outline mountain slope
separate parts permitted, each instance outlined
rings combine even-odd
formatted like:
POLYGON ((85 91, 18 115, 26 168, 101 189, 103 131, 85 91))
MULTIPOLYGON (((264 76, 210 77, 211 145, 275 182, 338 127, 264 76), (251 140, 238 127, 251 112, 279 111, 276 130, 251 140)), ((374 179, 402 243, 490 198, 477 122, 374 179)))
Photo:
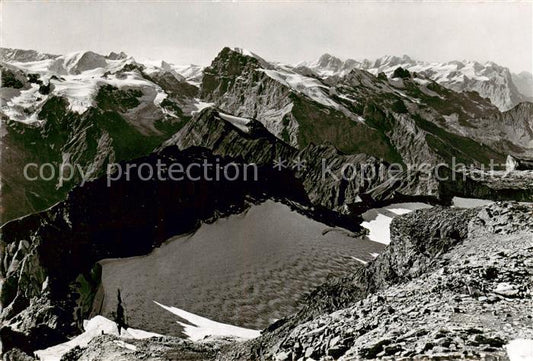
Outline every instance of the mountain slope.
MULTIPOLYGON (((294 207, 301 214, 331 226, 343 227, 356 233, 361 232, 359 212, 373 205, 409 200, 445 202, 455 195, 530 200, 533 194, 531 179, 524 185, 515 182, 513 173, 503 175, 508 184, 497 183, 491 186, 470 177, 464 182, 437 183, 421 177, 418 172, 387 175, 389 164, 369 155, 361 154, 345 155, 329 144, 309 145, 300 150, 272 135, 258 120, 237 117, 213 108, 207 108, 197 114, 152 154, 134 160, 121 162, 120 169, 138 169, 147 164, 154 170, 160 162, 164 165, 178 164, 188 169, 191 164, 246 165, 250 162, 258 163, 258 179, 212 181, 205 177, 202 167, 191 167, 194 171, 190 179, 174 181, 169 176, 169 167, 162 167, 163 174, 147 179, 138 172, 113 174, 112 181, 103 176, 72 190, 66 200, 45 211, 8 222, 1 229, 0 249, 3 253, 0 275, 4 281, 0 290, 0 300, 2 304, 0 338, 4 351, 16 348, 29 352, 62 342, 80 330, 82 320, 89 315, 93 307, 101 276, 99 267, 92 267, 99 259, 143 255, 173 236, 192 232, 202 222, 210 222, 230 214, 240 213, 250 205, 266 199, 273 199, 294 207), (348 179, 341 178, 346 163, 357 169, 357 175, 348 179), (274 165, 279 156, 289 163, 278 170, 274 165), (323 179, 322 160, 330 164, 327 176, 323 179), (293 160, 305 161, 301 170, 293 160)), ((51 109, 44 128, 62 129, 62 123, 76 120, 72 113, 63 119, 64 110, 56 112, 51 109)), ((122 96, 107 97, 104 108, 121 106, 122 96)), ((50 131, 59 138, 58 144, 63 144, 64 131, 50 131)), ((66 100, 58 99, 57 103, 67 108, 66 100)), ((107 130, 105 121, 97 130, 107 130)), ((98 109, 83 114, 100 113, 98 109)))
POLYGON ((377 130, 357 121, 357 117, 329 97, 328 88, 318 80, 307 77, 283 68, 277 68, 261 59, 225 47, 204 72, 200 94, 205 101, 212 102, 221 108, 235 115, 257 119, 265 125, 267 129, 275 135, 295 146, 303 147, 311 143, 331 142, 341 150, 350 153, 365 152, 365 148, 371 147, 375 155, 391 160, 399 160, 398 155, 377 130))
POLYGON ((91 52, 81 52, 63 56, 52 56, 34 52, 2 49, 3 60, 0 64, 4 81, 1 90, 2 104, 0 111, 2 118, 2 158, 1 162, 2 184, 2 201, 1 223, 28 213, 44 209, 62 199, 71 188, 83 180, 93 179, 105 172, 107 165, 117 161, 135 158, 147 154, 181 127, 202 104, 196 97, 199 90, 178 74, 162 68, 150 68, 150 76, 145 72, 146 68, 124 54, 111 54, 107 57, 91 52), (38 167, 48 164, 46 179, 39 175, 38 167), (24 166, 34 164, 29 170, 30 179, 24 175, 24 166), (62 179, 58 173, 62 167, 68 174, 62 179))
POLYGON ((439 167, 439 173, 430 172, 426 169, 401 169, 375 157, 364 154, 344 154, 330 144, 309 145, 301 149, 294 147, 273 136, 258 120, 234 117, 215 108, 206 108, 191 119, 187 124, 168 140, 164 142, 160 149, 170 146, 178 146, 181 150, 199 146, 212 150, 214 154, 233 157, 247 163, 252 163, 284 170, 289 169, 301 183, 310 201, 316 206, 323 207, 345 213, 357 214, 377 204, 387 204, 397 202, 421 201, 433 203, 449 203, 454 196, 521 200, 526 201, 533 196, 533 184, 527 172, 495 173, 490 176, 457 172, 445 167, 439 167))
MULTIPOLYGON (((319 63, 335 76, 319 77, 311 69, 268 62, 257 55, 241 49, 224 48, 203 72, 197 66, 181 67, 164 62, 141 64, 123 53, 111 53, 107 57, 88 51, 59 56, 20 50, 2 49, 3 60, 0 64, 3 78, 1 115, 3 124, 1 136, 4 154, 2 158, 2 183, 5 201, 2 208, 2 222, 34 211, 41 210, 62 199, 72 186, 81 182, 83 174, 90 180, 103 173, 109 163, 146 154, 176 133, 196 112, 214 103, 227 115, 257 119, 272 134, 298 150, 328 144, 347 155, 365 154, 387 162, 416 168, 423 164, 451 163, 453 159, 468 165, 488 164, 491 159, 503 165, 508 154, 520 159, 533 157, 533 126, 530 106, 526 103, 503 113, 475 92, 454 92, 422 75, 396 68, 389 77, 382 75, 376 76, 328 56, 319 63), (55 168, 72 165, 79 167, 73 180, 60 179, 29 181, 24 177, 23 168, 27 163, 50 163, 55 168)), ((344 197, 339 196, 337 201, 322 199, 322 203, 332 207, 342 206, 344 197)), ((31 168, 31 177, 36 174, 37 168, 31 168)), ((335 150, 328 157, 337 157, 335 150)))

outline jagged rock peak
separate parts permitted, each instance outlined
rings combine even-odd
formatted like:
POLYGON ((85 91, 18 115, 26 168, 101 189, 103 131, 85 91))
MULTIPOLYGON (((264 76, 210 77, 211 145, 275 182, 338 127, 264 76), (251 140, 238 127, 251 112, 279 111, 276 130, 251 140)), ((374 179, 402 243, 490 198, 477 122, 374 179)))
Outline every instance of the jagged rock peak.
POLYGON ((106 57, 110 60, 116 60, 127 59, 128 57, 129 56, 125 53, 121 51, 121 52, 118 53, 112 52, 106 57))
POLYGON ((379 67, 387 65, 390 66, 395 66, 401 64, 413 64, 413 66, 416 62, 408 56, 406 55, 401 56, 403 57, 389 55, 385 55, 385 56, 379 58, 374 61, 373 66, 374 67, 379 67))
MULTIPOLYGON (((221 61, 226 62, 231 61, 231 59, 246 59, 244 62, 253 59, 257 62, 259 66, 265 69, 270 69, 274 67, 267 61, 258 55, 246 49, 237 47, 233 48, 228 47, 224 47, 218 54, 211 64, 212 67, 216 63, 221 61)), ((242 63, 242 60, 239 62, 242 63)))
POLYGON ((361 67, 359 62, 353 59, 342 59, 328 53, 325 53, 317 59, 313 61, 309 62, 301 62, 296 65, 296 68, 306 68, 310 69, 320 76, 326 77, 330 76, 337 75, 341 76, 346 74, 352 70, 361 67))
POLYGON ((336 57, 333 56, 328 53, 324 53, 317 61, 318 66, 329 67, 338 67, 342 66, 343 62, 340 58, 336 57))

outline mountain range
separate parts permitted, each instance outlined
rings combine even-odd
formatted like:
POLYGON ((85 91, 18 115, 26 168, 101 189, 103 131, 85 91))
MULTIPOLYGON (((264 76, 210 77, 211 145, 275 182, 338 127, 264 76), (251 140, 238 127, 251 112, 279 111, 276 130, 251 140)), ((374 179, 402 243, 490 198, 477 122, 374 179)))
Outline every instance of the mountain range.
POLYGON ((315 61, 299 63, 296 67, 308 68, 321 77, 342 76, 354 69, 364 69, 375 75, 382 72, 389 76, 399 67, 421 74, 448 88, 459 92, 468 91, 476 91, 481 96, 488 99, 502 111, 509 110, 522 101, 531 101, 533 95, 533 87, 532 76, 529 72, 511 73, 509 69, 490 61, 483 63, 472 61, 427 62, 415 60, 406 55, 400 56, 384 56, 373 61, 369 60, 357 61, 352 59, 342 60, 329 54, 324 54, 315 61))
MULTIPOLYGON (((244 49, 223 48, 207 68, 138 61, 124 53, 102 55, 88 51, 59 56, 29 50, 1 49, 1 182, 0 345, 8 360, 30 360, 57 344, 62 354, 51 359, 72 360, 145 358, 151 360, 180 359, 232 360, 367 359, 446 354, 450 357, 503 356, 505 343, 527 333, 526 309, 531 297, 524 275, 530 270, 531 205, 533 198, 533 103, 517 89, 527 89, 528 74, 515 75, 494 63, 458 62, 431 64, 396 56, 360 62, 324 55, 317 61, 294 66, 271 61, 244 49), (315 241, 353 240, 354 247, 362 245, 369 224, 388 218, 380 214, 367 221, 368 212, 394 214, 388 241, 364 241, 382 254, 345 254, 337 249, 331 261, 346 265, 342 276, 324 280, 320 287, 289 296, 281 278, 265 274, 268 293, 254 288, 254 279, 261 271, 246 263, 251 248, 243 248, 244 275, 228 271, 233 259, 223 259, 214 274, 235 276, 239 292, 273 298, 257 306, 282 315, 253 340, 242 344, 225 339, 192 344, 169 335, 124 346, 121 327, 132 332, 152 322, 142 312, 129 319, 123 315, 138 309, 131 294, 107 293, 102 262, 114 258, 145 256, 180 236, 186 248, 190 239, 201 239, 207 226, 233 228, 261 204, 271 207, 274 223, 258 230, 268 238, 271 231, 291 246, 292 238, 306 236, 295 231, 285 240, 294 218, 313 226, 315 241), (258 179, 208 181, 196 168, 193 179, 174 181, 151 176, 145 179, 138 173, 109 182, 111 170, 155 166, 160 163, 186 166, 207 162, 221 167, 256 164, 258 179), (119 331, 93 334, 90 339, 75 345, 87 319, 111 309, 119 331), (469 209, 452 207, 455 198, 513 201, 469 209), (301 295, 295 315, 280 314, 275 298, 292 299, 301 295), (396 205, 406 203, 424 208, 414 212, 396 205), (493 325, 508 322, 503 332, 493 325), (278 209, 291 217, 279 219, 278 209), (244 290, 242 279, 253 280, 244 290), (57 173, 70 165, 70 174, 57 173)), ((265 254, 262 248, 258 255, 280 269, 316 270, 303 255, 287 267, 276 252, 265 254)), ((138 279, 127 279, 129 290, 144 286, 138 279)), ((204 297, 230 299, 236 295, 219 292, 204 297)), ((187 314, 153 301, 168 311, 187 314)), ((161 265, 147 263, 146 267, 155 270, 161 265)), ((246 226, 240 237, 250 238, 246 226)), ((187 330, 194 326, 178 321, 187 330)))
POLYGON ((343 61, 326 54, 315 62, 293 66, 267 61, 254 53, 241 49, 224 48, 208 67, 190 66, 175 66, 166 62, 142 64, 123 53, 114 53, 104 56, 88 51, 59 56, 24 50, 3 49, 1 65, 3 78, 2 99, 3 142, 2 173, 3 198, 2 217, 4 221, 44 208, 62 199, 73 186, 81 181, 78 173, 71 179, 58 179, 54 182, 29 181, 22 176, 22 164, 50 162, 57 165, 77 164, 88 181, 101 175, 107 164, 147 154, 186 124, 196 112, 211 104, 233 115, 259 120, 275 137, 297 148, 328 142, 345 154, 365 153, 390 162, 399 162, 411 167, 424 162, 433 164, 456 157, 460 162, 482 164, 492 158, 502 164, 508 154, 527 158, 533 156, 531 103, 523 102, 506 111, 500 111, 525 98, 518 93, 508 70, 493 63, 482 65, 476 63, 430 64, 417 62, 407 57, 385 57, 372 62, 343 61), (499 95, 508 94, 507 105, 502 106, 501 100, 484 98, 493 85, 499 85, 492 90, 499 95))

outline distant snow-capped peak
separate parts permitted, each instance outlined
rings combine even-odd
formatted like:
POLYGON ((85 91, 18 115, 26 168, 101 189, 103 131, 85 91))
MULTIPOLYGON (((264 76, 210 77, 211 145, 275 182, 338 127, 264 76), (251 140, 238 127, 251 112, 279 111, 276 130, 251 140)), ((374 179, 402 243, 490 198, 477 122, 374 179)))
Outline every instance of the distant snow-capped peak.
POLYGON ((461 61, 435 62, 428 62, 415 60, 406 55, 400 56, 387 55, 374 60, 367 59, 360 61, 349 59, 343 60, 329 54, 324 54, 315 61, 299 63, 295 66, 308 68, 320 77, 343 76, 355 69, 362 69, 376 75, 382 72, 389 76, 399 67, 421 74, 428 77, 444 86, 456 91, 476 91, 483 97, 489 98, 500 110, 505 111, 526 100, 533 95, 533 81, 524 74, 520 75, 512 74, 507 68, 490 61, 483 63, 465 60, 461 61))
POLYGON ((100 87, 105 84, 120 88, 127 88, 152 89, 147 98, 153 98, 154 105, 159 107, 162 100, 166 98, 167 94, 159 85, 153 82, 150 76, 159 73, 172 73, 178 82, 187 82, 198 87, 201 78, 203 68, 195 65, 185 66, 178 66, 162 61, 153 64, 149 62, 145 64, 137 62, 134 58, 122 52, 113 52, 106 56, 92 51, 78 51, 63 55, 53 55, 40 53, 32 50, 0 49, 1 54, 0 65, 20 74, 25 74, 24 78, 30 75, 37 76, 39 83, 24 81, 24 86, 7 94, 1 107, 0 112, 14 120, 29 123, 38 121, 37 115, 42 105, 52 96, 65 97, 68 101, 70 110, 79 114, 83 113, 95 103, 95 97, 100 87), (40 88, 41 83, 49 87, 49 93, 43 94, 40 88), (133 71, 135 67, 142 68, 143 72, 133 71))

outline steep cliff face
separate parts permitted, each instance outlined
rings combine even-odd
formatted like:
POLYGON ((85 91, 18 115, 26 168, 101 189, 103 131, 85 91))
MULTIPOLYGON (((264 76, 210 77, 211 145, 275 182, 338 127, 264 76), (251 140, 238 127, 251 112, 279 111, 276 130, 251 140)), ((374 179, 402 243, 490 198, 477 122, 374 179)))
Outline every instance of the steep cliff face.
POLYGON ((286 140, 293 144, 297 144, 297 124, 290 114, 293 104, 290 98, 290 89, 283 86, 260 71, 263 65, 270 69, 268 64, 261 59, 254 56, 243 55, 242 52, 235 51, 225 47, 213 61, 211 65, 204 70, 200 94, 201 98, 213 103, 235 115, 259 119, 274 135, 281 137, 282 132, 286 140), (285 125, 281 123, 284 119, 285 125))
POLYGON ((259 121, 249 118, 236 117, 216 108, 210 107, 203 110, 192 118, 190 122, 161 145, 160 149, 173 145, 177 146, 181 149, 197 146, 205 147, 212 150, 214 154, 240 158, 249 163, 266 164, 272 164, 273 160, 279 157, 289 159, 295 156, 297 149, 271 134, 259 121), (236 124, 239 120, 243 125, 236 124))
MULTIPOLYGON (((533 148, 533 143, 532 139, 533 135, 533 103, 529 102, 525 102, 520 104, 508 111, 501 113, 501 120, 497 123, 501 124, 501 134, 505 134, 504 139, 512 139, 515 141, 509 147, 516 145, 523 148, 529 149, 533 148)), ((525 151, 525 155, 531 155, 531 151, 525 151)))
POLYGON ((477 358, 482 354, 505 358, 504 345, 515 338, 531 338, 531 321, 526 311, 531 300, 530 285, 526 276, 529 272, 532 247, 531 240, 533 226, 531 206, 501 203, 471 210, 437 208, 418 211, 396 218, 391 225, 392 242, 386 251, 365 267, 356 270, 353 277, 324 285, 311 295, 299 313, 273 325, 258 339, 239 346, 219 359, 263 359, 292 360, 303 356, 318 359, 392 359, 400 357, 415 357, 429 359, 455 359, 461 356, 477 358))
POLYGON ((310 200, 316 205, 348 213, 353 208, 364 208, 379 202, 391 202, 396 199, 419 198, 433 199, 437 203, 439 198, 437 182, 430 177, 423 181, 419 179, 420 173, 415 171, 407 178, 406 172, 401 174, 397 171, 389 170, 389 163, 365 154, 344 154, 330 144, 315 145, 311 144, 299 150, 282 141, 271 134, 256 120, 246 118, 247 125, 246 132, 227 121, 229 115, 212 108, 203 111, 195 117, 182 129, 163 144, 162 148, 169 145, 176 145, 181 149, 196 146, 206 147, 217 154, 239 158, 246 162, 268 165, 274 169, 292 169, 297 179, 301 181, 310 200))
POLYGON ((114 174, 113 179, 101 178, 74 189, 65 201, 44 212, 9 222, 2 227, 0 276, 5 280, 0 291, 2 306, 0 336, 4 352, 15 347, 27 352, 64 341, 81 327, 81 321, 88 316, 99 281, 99 269, 92 266, 102 258, 125 257, 146 254, 173 235, 186 233, 196 228, 200 222, 209 222, 226 215, 240 212, 252 203, 269 198, 278 199, 296 207, 301 203, 300 212, 312 218, 316 217, 326 224, 341 225, 356 232, 360 231, 357 218, 344 216, 326 210, 312 208, 302 186, 290 171, 275 171, 270 167, 259 167, 257 171, 242 167, 239 179, 221 179, 213 181, 216 169, 222 169, 235 160, 228 158, 214 157, 209 151, 199 148, 190 148, 182 152, 175 147, 167 147, 161 152, 123 164, 120 171, 152 167, 153 171, 163 164, 161 171, 146 179, 146 174, 135 171, 114 174), (186 169, 192 164, 201 165, 207 162, 213 166, 207 177, 202 167, 191 166, 189 175, 182 180, 170 177, 171 164, 177 164, 186 169))
POLYGON ((285 67, 276 67, 253 55, 248 55, 225 47, 204 71, 200 95, 204 99, 235 115, 257 119, 273 134, 294 146, 303 147, 311 143, 319 143, 329 141, 343 151, 350 153, 364 152, 365 147, 372 147, 376 155, 388 159, 398 159, 395 151, 382 137, 378 131, 356 120, 356 116, 330 98, 327 86, 314 78, 304 76, 285 67))
POLYGON ((533 75, 528 72, 524 71, 518 74, 512 74, 512 78, 518 90, 527 97, 529 98, 529 101, 533 100, 533 75))
MULTIPOLYGON (((456 124, 459 120, 458 113, 453 113, 444 117, 446 122, 464 136, 483 144, 487 144, 497 152, 505 154, 512 154, 518 157, 531 157, 533 154, 533 144, 532 140, 533 132, 533 103, 524 102, 505 112, 492 114, 469 118, 468 122, 469 126, 465 128, 458 128, 456 124)), ((495 160, 502 162, 501 157, 494 157, 495 160)))

